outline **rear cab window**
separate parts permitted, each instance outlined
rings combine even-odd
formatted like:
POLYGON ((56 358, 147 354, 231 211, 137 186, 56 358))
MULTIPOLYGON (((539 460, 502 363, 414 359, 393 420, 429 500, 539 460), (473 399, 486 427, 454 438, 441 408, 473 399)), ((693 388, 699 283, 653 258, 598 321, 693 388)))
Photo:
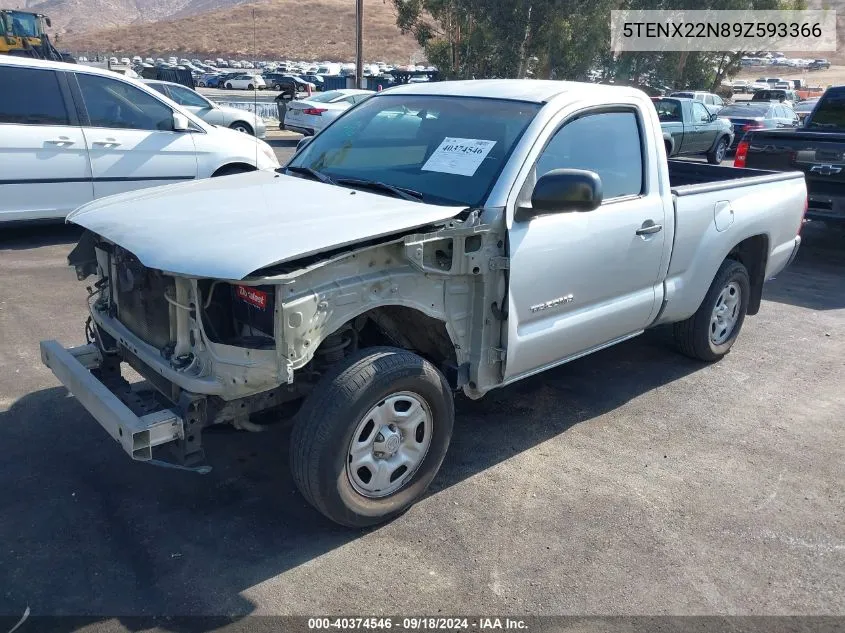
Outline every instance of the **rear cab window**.
POLYGON ((805 124, 806 128, 835 129, 841 129, 845 128, 845 89, 829 89, 819 100, 811 114, 809 115, 805 124))

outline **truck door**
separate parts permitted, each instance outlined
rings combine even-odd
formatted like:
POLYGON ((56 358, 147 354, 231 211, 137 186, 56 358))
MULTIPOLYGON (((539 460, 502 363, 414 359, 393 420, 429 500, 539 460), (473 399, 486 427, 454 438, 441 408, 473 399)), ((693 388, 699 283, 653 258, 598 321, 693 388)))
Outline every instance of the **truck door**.
POLYGON ((703 104, 696 101, 691 104, 692 108, 691 112, 692 118, 691 120, 694 131, 693 135, 695 146, 690 148, 697 152, 704 152, 710 149, 714 144, 718 128, 716 124, 711 121, 711 114, 703 104))
POLYGON ((563 212, 539 216, 526 221, 512 221, 509 232, 510 259, 505 381, 522 377, 642 330, 652 320, 661 300, 660 271, 667 231, 663 231, 664 208, 657 177, 657 154, 652 143, 645 143, 646 134, 659 138, 660 129, 651 129, 634 106, 604 106, 582 111, 563 121, 550 135, 524 183, 516 183, 520 187, 515 206, 529 205, 535 179, 556 168, 574 168, 595 171, 603 182, 603 204, 591 212, 563 212))

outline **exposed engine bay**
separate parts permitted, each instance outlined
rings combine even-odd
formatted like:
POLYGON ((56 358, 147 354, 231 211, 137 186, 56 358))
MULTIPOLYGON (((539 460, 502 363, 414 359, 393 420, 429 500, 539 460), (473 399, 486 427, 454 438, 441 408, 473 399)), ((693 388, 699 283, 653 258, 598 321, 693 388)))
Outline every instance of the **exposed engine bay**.
POLYGON ((246 430, 261 430, 249 418, 251 414, 287 405, 302 398, 332 366, 362 347, 386 345, 410 349, 437 364, 453 387, 476 397, 502 380, 496 349, 501 341, 501 323, 484 317, 485 308, 504 304, 502 239, 474 215, 468 222, 452 221, 433 233, 407 236, 391 241, 257 272, 242 280, 201 279, 147 268, 132 252, 87 232, 69 258, 81 280, 94 273, 99 279, 89 290, 88 340, 101 357, 94 374, 132 410, 144 415, 164 406, 185 422, 174 441, 165 442, 176 448, 180 464, 201 461, 201 430, 207 426, 226 422, 246 430), (128 384, 119 370, 124 361, 146 380, 141 386, 128 384))

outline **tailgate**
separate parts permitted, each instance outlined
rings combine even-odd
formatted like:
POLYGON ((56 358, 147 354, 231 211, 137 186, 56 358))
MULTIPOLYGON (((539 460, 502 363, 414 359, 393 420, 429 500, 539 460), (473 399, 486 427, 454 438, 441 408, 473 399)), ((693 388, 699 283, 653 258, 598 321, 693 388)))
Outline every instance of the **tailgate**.
POLYGON ((801 171, 805 173, 808 183, 808 188, 812 189, 812 183, 845 183, 845 134, 790 130, 762 131, 749 133, 745 140, 750 143, 745 166, 750 168, 780 171, 801 171))

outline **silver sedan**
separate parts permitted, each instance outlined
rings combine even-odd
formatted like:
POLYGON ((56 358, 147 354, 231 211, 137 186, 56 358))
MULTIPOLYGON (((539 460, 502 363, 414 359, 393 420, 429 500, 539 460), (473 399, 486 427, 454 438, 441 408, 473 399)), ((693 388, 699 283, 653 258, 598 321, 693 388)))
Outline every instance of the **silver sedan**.
POLYGON ((226 127, 261 138, 266 137, 266 127, 262 119, 253 113, 246 110, 218 105, 191 89, 176 83, 156 80, 145 80, 146 84, 210 124, 226 127))

